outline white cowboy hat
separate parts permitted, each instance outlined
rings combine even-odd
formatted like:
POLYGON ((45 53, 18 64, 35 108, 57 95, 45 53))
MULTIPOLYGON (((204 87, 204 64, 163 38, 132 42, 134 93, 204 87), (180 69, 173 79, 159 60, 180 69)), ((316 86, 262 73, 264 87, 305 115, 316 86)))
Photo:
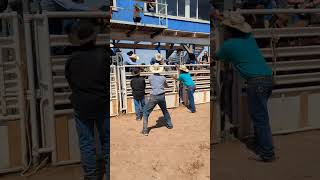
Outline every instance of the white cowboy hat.
POLYGON ((155 63, 154 65, 150 67, 150 71, 153 73, 161 73, 164 69, 164 67, 160 66, 160 64, 159 63, 155 63))
POLYGON ((251 27, 245 20, 245 18, 238 13, 234 12, 231 12, 228 17, 223 20, 222 24, 236 29, 245 33, 249 33, 252 32, 252 28, 251 27))
POLYGON ((181 65, 179 68, 179 70, 186 72, 189 72, 189 70, 185 65, 181 65))
POLYGON ((112 44, 110 44, 110 48, 113 48, 115 46, 112 44))
POLYGON ((162 55, 160 53, 156 53, 158 54, 155 54, 155 57, 156 61, 162 61, 163 59, 162 55))
POLYGON ((139 60, 139 56, 135 55, 137 54, 131 54, 133 55, 129 56, 129 58, 139 60))

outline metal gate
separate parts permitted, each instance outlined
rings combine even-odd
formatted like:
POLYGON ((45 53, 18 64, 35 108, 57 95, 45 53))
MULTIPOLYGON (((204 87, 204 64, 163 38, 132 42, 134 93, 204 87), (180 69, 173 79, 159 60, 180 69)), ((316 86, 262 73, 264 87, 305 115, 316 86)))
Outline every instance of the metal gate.
MULTIPOLYGON (((150 65, 127 65, 123 66, 118 66, 119 72, 118 78, 121 85, 121 97, 120 101, 122 101, 121 105, 121 109, 127 113, 135 113, 132 91, 130 84, 131 77, 133 77, 131 73, 128 69, 133 68, 141 68, 141 76, 146 78, 146 99, 148 99, 151 91, 151 87, 147 77, 153 74, 149 70, 150 65)), ((190 74, 192 75, 193 79, 196 83, 197 89, 194 95, 196 104, 209 103, 210 101, 210 70, 209 65, 185 65, 190 69, 190 74)), ((179 91, 180 85, 170 76, 174 75, 178 76, 178 72, 175 66, 171 65, 164 65, 165 71, 161 74, 165 76, 167 80, 169 87, 165 89, 166 93, 166 100, 168 108, 175 108, 180 105, 180 101, 184 98, 179 96, 179 91)), ((156 109, 160 109, 157 106, 156 109)))
POLYGON ((26 122, 26 105, 24 93, 25 82, 22 76, 25 76, 24 69, 24 62, 22 58, 21 38, 19 30, 19 26, 18 15, 15 13, 2 13, 0 16, 1 27, 0 32, 0 140, 0 174, 3 173, 17 171, 21 170, 27 166, 27 153, 26 130, 25 122, 26 122))
MULTIPOLYGON (((69 100, 69 95, 72 93, 65 78, 64 71, 65 63, 69 55, 68 54, 58 53, 61 49, 72 46, 70 43, 66 34, 49 34, 49 23, 52 18, 68 19, 83 18, 106 18, 109 14, 102 12, 49 12, 45 12, 42 14, 31 15, 27 17, 32 21, 34 30, 35 46, 35 57, 37 66, 38 80, 39 84, 40 102, 39 106, 40 108, 41 137, 42 137, 39 149, 39 153, 51 153, 51 157, 53 165, 67 164, 79 162, 80 158, 79 153, 78 139, 72 114, 72 107, 69 100)), ((107 32, 98 34, 97 44, 107 46, 109 43, 107 32)))
MULTIPOLYGON (((254 29, 253 34, 258 42, 267 41, 265 47, 261 47, 261 50, 268 63, 273 68, 275 83, 275 88, 269 102, 269 113, 271 124, 273 134, 287 133, 320 128, 319 112, 316 108, 320 106, 320 60, 320 46, 319 42, 313 42, 320 34, 320 27, 316 25, 305 27, 268 28, 258 29, 254 29)), ((232 117, 234 126, 238 128, 240 138, 249 135, 251 131, 250 120, 248 113, 246 95, 245 91, 246 85, 244 81, 241 81, 239 76, 235 74, 234 79, 232 100, 233 98, 233 113, 232 117)), ((292 14, 307 13, 305 14, 319 13, 320 9, 283 9, 263 10, 240 10, 241 14, 250 15, 285 14, 292 14)))

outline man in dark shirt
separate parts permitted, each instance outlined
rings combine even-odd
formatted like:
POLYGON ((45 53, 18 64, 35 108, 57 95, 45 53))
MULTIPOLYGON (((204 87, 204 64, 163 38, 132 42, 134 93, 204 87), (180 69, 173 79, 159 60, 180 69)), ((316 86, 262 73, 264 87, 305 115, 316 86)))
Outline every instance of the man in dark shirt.
POLYGON ((94 125, 95 123, 99 133, 99 137, 103 154, 105 160, 106 172, 106 179, 109 179, 109 127, 110 125, 108 111, 108 99, 109 101, 107 79, 108 81, 108 62, 109 54, 106 49, 97 47, 95 44, 96 38, 96 33, 94 29, 94 25, 89 21, 82 20, 74 24, 73 23, 69 36, 69 40, 77 47, 68 60, 65 69, 65 74, 72 91, 70 99, 74 110, 74 115, 79 139, 81 158, 84 170, 85 179, 90 180, 102 179, 102 175, 96 165, 96 139, 94 135, 94 125))
POLYGON ((134 77, 131 80, 131 85, 134 101, 136 117, 137 122, 138 121, 142 120, 143 115, 143 111, 145 104, 145 91, 146 85, 145 80, 144 78, 140 76, 140 68, 135 68, 132 73, 134 77))

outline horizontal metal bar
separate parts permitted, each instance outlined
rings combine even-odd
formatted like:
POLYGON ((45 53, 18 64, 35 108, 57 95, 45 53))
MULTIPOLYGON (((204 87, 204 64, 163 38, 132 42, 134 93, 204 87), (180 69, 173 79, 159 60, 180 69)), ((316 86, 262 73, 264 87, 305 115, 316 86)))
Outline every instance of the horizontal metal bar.
MULTIPOLYGON (((53 46, 72 46, 72 45, 69 40, 67 35, 50 35, 50 45, 53 46)), ((110 36, 107 34, 98 34, 96 44, 99 45, 105 45, 109 44, 109 42, 110 36)))
MULTIPOLYGON (((315 55, 320 55, 320 46, 316 45, 318 46, 309 46, 291 47, 284 47, 276 48, 276 50, 278 57, 287 57, 298 56, 315 55)), ((273 57, 272 49, 270 48, 263 48, 261 50, 264 56, 269 58, 272 57, 273 57)))
POLYGON ((65 109, 63 110, 57 110, 53 113, 56 115, 62 115, 73 114, 73 109, 65 109))
POLYGON ((9 13, 0 13, 0 17, 1 19, 5 18, 9 18, 16 17, 17 16, 17 12, 11 12, 9 13))
MULTIPOLYGON (((18 172, 23 170, 24 168, 20 166, 18 167, 11 168, 5 169, 0 169, 0 174, 4 174, 18 172)), ((1 13, 0 15, 1 17, 1 13)))
POLYGON ((320 34, 320 27, 300 27, 298 28, 283 28, 265 29, 254 29, 253 34, 255 38, 272 38, 274 35, 281 38, 282 37, 300 37, 315 36, 319 36, 320 34))
POLYGON ((34 15, 28 14, 24 16, 28 18, 29 19, 39 19, 41 20, 45 18, 45 17, 52 18, 106 18, 110 17, 109 12, 97 11, 90 11, 92 12, 84 11, 86 12, 81 11, 77 12, 63 11, 53 11, 47 12, 49 11, 45 11, 41 14, 32 14, 34 15))
POLYGON ((300 128, 291 130, 282 130, 271 133, 274 135, 280 135, 289 134, 301 132, 316 130, 320 130, 320 128, 318 127, 308 127, 304 128, 300 128))
POLYGON ((291 88, 277 89, 273 90, 273 95, 277 94, 286 93, 298 92, 313 91, 320 91, 320 86, 310 86, 306 87, 303 87, 291 88))
MULTIPOLYGON (((294 70, 304 70, 315 69, 320 68, 320 59, 314 59, 312 60, 298 60, 284 61, 280 61, 276 62, 275 66, 275 70, 277 71, 294 70)), ((268 65, 272 66, 272 63, 270 62, 269 61, 268 65)))
POLYGON ((309 13, 320 13, 320 9, 319 8, 309 9, 293 9, 287 8, 289 9, 240 9, 238 12, 242 14, 250 14, 248 15, 257 14, 263 15, 272 14, 292 14, 309 13))
POLYGON ((23 117, 20 115, 12 115, 4 116, 0 114, 0 122, 5 121, 14 121, 19 120, 23 117))

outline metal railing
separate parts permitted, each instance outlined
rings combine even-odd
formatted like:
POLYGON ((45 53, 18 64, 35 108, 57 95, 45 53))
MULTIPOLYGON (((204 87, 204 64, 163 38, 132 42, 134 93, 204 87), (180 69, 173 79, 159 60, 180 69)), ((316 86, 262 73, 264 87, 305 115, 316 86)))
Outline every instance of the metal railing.
MULTIPOLYGON (((31 49, 28 50, 28 60, 37 64, 37 68, 39 87, 40 97, 33 97, 40 100, 39 108, 40 110, 40 124, 32 121, 33 127, 40 126, 40 132, 35 132, 35 134, 41 134, 41 143, 34 140, 35 148, 35 159, 37 159, 41 153, 51 153, 52 157, 51 158, 54 165, 75 163, 80 161, 77 150, 77 141, 77 136, 73 126, 72 115, 73 110, 68 97, 72 93, 65 78, 64 71, 64 65, 69 55, 65 54, 59 55, 55 54, 55 49, 61 49, 72 46, 66 34, 49 34, 49 23, 51 18, 59 18, 62 20, 66 18, 107 18, 109 13, 103 12, 43 12, 42 14, 26 15, 25 20, 26 37, 34 37, 34 40, 30 39, 29 43, 34 42, 34 44, 27 45, 27 47, 35 47, 35 54, 34 56, 31 49), (64 131, 69 133, 64 135, 68 137, 62 137, 68 140, 69 144, 66 144, 63 148, 59 142, 61 139, 60 135, 57 131, 57 126, 62 126, 64 131), (64 147, 68 147, 71 152, 63 152, 64 147), (31 23, 33 26, 33 31, 31 31, 31 23)), ((107 46, 109 42, 107 34, 98 34, 97 44, 107 46)), ((29 81, 34 83, 35 77, 29 81)))
MULTIPOLYGON (((168 28, 168 4, 154 2, 150 2, 150 3, 155 4, 156 8, 155 12, 150 12, 145 10, 146 8, 146 3, 143 3, 144 7, 142 13, 146 16, 155 16, 158 20, 158 24, 152 24, 159 26, 168 28)), ((132 8, 124 7, 114 7, 117 11, 117 13, 123 13, 121 12, 129 13, 133 13, 133 5, 136 3, 133 1, 131 1, 132 8)), ((142 25, 146 25, 151 24, 153 23, 142 23, 142 25)), ((113 21, 112 19, 111 21, 113 21)), ((139 22, 138 24, 140 24, 139 22)))
POLYGON ((15 13, 2 13, 0 16, 0 20, 2 23, 2 31, 0 37, 0 133, 1 144, 0 157, 0 174, 9 172, 22 170, 27 167, 27 153, 26 130, 27 126, 25 125, 26 121, 26 115, 25 79, 23 78, 24 64, 21 43, 22 39, 20 35, 20 25, 18 19, 18 15, 15 13))
MULTIPOLYGON (((128 109, 127 105, 129 100, 132 100, 132 90, 130 84, 131 79, 133 76, 131 73, 130 68, 141 68, 141 72, 140 76, 145 77, 146 79, 146 91, 147 97, 151 91, 151 87, 147 77, 153 74, 149 70, 150 65, 125 65, 123 66, 118 66, 118 73, 119 71, 118 77, 120 84, 120 89, 121 89, 119 97, 120 97, 120 111, 127 111, 128 109)), ((195 81, 197 89, 196 92, 205 92, 203 91, 210 92, 210 65, 203 65, 197 64, 199 65, 185 65, 190 69, 190 73, 195 81)), ((171 77, 173 75, 178 76, 179 72, 174 65, 163 65, 165 70, 160 74, 166 77, 169 88, 165 88, 166 94, 167 96, 172 95, 179 95, 180 84, 171 77)), ((177 102, 171 102, 175 107, 179 106, 179 98, 172 100, 177 102)), ((195 103, 205 103, 205 100, 201 101, 200 100, 195 103)), ((208 100, 209 98, 211 96, 208 96, 208 100)))

